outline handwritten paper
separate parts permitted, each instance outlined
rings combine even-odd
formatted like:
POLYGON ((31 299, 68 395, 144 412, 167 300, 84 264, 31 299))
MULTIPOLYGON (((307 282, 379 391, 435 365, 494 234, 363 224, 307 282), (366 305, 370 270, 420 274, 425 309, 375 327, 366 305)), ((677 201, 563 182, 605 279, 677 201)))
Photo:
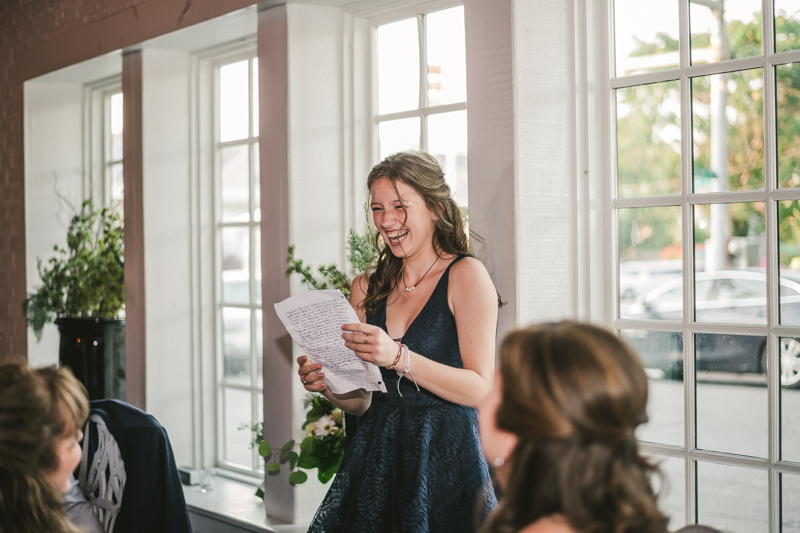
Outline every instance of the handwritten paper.
POLYGON ((289 333, 312 362, 321 364, 326 382, 334 394, 341 394, 361 388, 370 391, 387 391, 378 367, 361 359, 350 349, 343 344, 341 325, 360 322, 355 311, 341 292, 337 290, 316 290, 289 298, 274 305, 276 312, 289 333))

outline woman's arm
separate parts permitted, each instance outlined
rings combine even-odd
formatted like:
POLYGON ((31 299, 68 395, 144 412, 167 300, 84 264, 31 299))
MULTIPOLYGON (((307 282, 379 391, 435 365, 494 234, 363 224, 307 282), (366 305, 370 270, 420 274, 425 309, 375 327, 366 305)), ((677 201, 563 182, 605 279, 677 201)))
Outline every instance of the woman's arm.
MULTIPOLYGON (((459 369, 436 362, 414 352, 409 352, 409 367, 419 385, 446 400, 475 408, 491 388, 494 379, 497 314, 497 295, 490 277, 484 266, 477 259, 467 258, 451 267, 448 294, 449 303, 455 317, 463 368, 459 369)), ((364 324, 357 327, 345 327, 361 332, 356 334, 345 333, 346 345, 355 351, 363 359, 383 367, 393 364, 397 354, 397 346, 382 329, 364 324)), ((405 367, 405 357, 396 366, 401 372, 405 367)), ((407 373, 405 378, 412 379, 407 373)))
MULTIPOLYGON (((361 415, 368 409, 371 403, 371 392, 359 389, 343 394, 334 394, 328 387, 324 380, 324 373, 320 373, 321 365, 313 363, 304 355, 297 359, 299 366, 298 373, 304 383, 304 387, 307 391, 323 394, 326 398, 343 411, 356 415, 361 415)), ((354 279, 351 286, 350 302, 362 322, 366 320, 365 311, 359 306, 366 295, 367 280, 365 274, 361 274, 354 279)))

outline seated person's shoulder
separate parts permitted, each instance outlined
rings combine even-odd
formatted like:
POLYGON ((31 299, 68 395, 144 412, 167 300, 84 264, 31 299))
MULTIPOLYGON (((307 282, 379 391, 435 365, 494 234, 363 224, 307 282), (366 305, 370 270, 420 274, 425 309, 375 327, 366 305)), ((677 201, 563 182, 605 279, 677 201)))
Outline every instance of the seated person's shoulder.
POLYGON ((553 515, 539 519, 525 528, 519 533, 575 533, 565 518, 560 515, 553 515))

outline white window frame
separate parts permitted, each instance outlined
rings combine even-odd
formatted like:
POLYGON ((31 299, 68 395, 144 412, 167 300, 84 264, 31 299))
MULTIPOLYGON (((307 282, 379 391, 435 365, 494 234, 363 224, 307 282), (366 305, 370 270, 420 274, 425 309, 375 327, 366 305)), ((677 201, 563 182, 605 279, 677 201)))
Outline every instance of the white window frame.
MULTIPOLYGON (((84 198, 92 198, 95 202, 96 207, 112 207, 111 190, 111 177, 110 168, 112 164, 122 163, 122 159, 116 160, 109 160, 110 147, 110 109, 109 102, 112 95, 122 92, 122 83, 121 76, 116 75, 86 85, 84 101, 84 121, 85 125, 84 142, 84 168, 89 170, 85 173, 84 192, 84 198)), ((119 210, 122 206, 120 201, 119 210)))
POLYGON ((428 151, 428 137, 427 120, 429 116, 449 112, 467 110, 467 101, 428 107, 427 82, 428 76, 426 30, 426 16, 432 13, 463 5, 463 0, 440 0, 422 5, 395 11, 390 14, 374 17, 369 20, 370 31, 372 36, 372 55, 371 59, 372 69, 372 98, 373 106, 372 115, 374 116, 372 137, 373 143, 372 148, 373 162, 380 162, 380 154, 379 127, 381 122, 416 117, 420 118, 420 138, 419 145, 421 150, 428 151), (377 29, 380 26, 404 20, 416 18, 417 22, 419 49, 419 92, 418 105, 416 109, 379 115, 378 104, 378 51, 377 29))
POLYGON ((645 330, 682 333, 683 337, 684 393, 684 445, 680 446, 642 442, 641 449, 646 453, 685 460, 685 494, 686 522, 690 524, 697 522, 697 463, 701 462, 752 469, 767 472, 769 532, 781 531, 781 473, 800 475, 800 464, 780 459, 780 433, 781 421, 779 372, 774 371, 779 365, 779 342, 781 337, 800 337, 800 327, 783 326, 778 323, 779 312, 778 217, 778 201, 800 200, 800 189, 779 189, 777 185, 776 137, 775 66, 800 61, 800 50, 774 53, 773 0, 762 0, 762 12, 771 15, 762 17, 763 47, 765 53, 760 56, 692 66, 690 62, 689 33, 690 0, 680 0, 679 67, 663 71, 626 76, 614 77, 614 0, 604 0, 607 34, 608 83, 606 104, 608 109, 610 147, 608 151, 609 164, 607 189, 610 193, 608 215, 611 220, 610 249, 607 256, 612 272, 613 327, 617 330, 645 330), (709 203, 764 202, 766 207, 767 275, 767 325, 731 325, 700 323, 692 321, 694 305, 694 206, 709 203), (764 77, 765 161, 765 188, 761 190, 711 193, 693 193, 691 78, 756 68, 762 69, 764 77), (766 337, 768 360, 768 449, 766 458, 756 458, 696 448, 696 375, 694 362, 695 336, 699 333, 726 335, 760 335, 766 337), (683 289, 683 321, 659 321, 620 319, 617 209, 625 208, 678 206, 682 209, 683 289), (681 194, 626 198, 618 198, 617 187, 616 104, 615 89, 676 80, 681 84, 681 194))
MULTIPOLYGON (((250 110, 258 96, 252 93, 253 76, 257 75, 252 66, 252 60, 257 57, 256 42, 254 37, 244 42, 218 48, 200 55, 200 61, 206 62, 211 72, 212 87, 204 87, 199 90, 212 90, 212 104, 210 124, 213 130, 209 133, 213 179, 213 240, 214 244, 213 297, 215 342, 214 355, 214 386, 216 414, 213 421, 215 444, 214 462, 218 473, 256 484, 263 480, 264 468, 248 468, 225 459, 225 390, 230 389, 251 393, 252 423, 263 421, 263 387, 257 385, 258 381, 256 355, 257 337, 255 313, 262 310, 262 304, 257 304, 255 299, 256 249, 255 237, 257 229, 261 230, 261 222, 251 216, 249 222, 221 222, 222 205, 221 196, 221 168, 220 149, 227 146, 248 145, 250 175, 254 176, 254 161, 258 154, 254 148, 259 141, 258 136, 253 136, 254 121, 251 112, 248 138, 224 143, 219 140, 220 119, 219 114, 219 70, 222 66, 244 60, 249 60, 249 88, 250 110), (249 227, 249 240, 250 304, 222 304, 222 253, 221 230, 226 227, 249 227), (222 312, 223 306, 250 310, 250 333, 251 343, 250 358, 251 386, 224 383, 223 332, 222 312)), ((254 213, 255 183, 250 179, 250 214, 254 213)), ((253 465, 264 464, 256 449, 252 449, 253 465)))

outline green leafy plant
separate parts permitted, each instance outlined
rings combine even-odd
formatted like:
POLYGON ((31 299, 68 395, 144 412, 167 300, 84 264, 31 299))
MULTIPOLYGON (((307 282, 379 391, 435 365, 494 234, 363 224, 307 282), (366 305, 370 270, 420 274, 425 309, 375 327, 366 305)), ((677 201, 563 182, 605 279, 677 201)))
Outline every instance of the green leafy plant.
MULTIPOLYGON (((338 470, 344 455, 345 445, 343 426, 343 413, 322 395, 313 395, 306 402, 307 411, 306 420, 302 426, 308 434, 299 445, 293 438, 278 448, 263 439, 263 424, 243 425, 239 428, 252 430, 254 438, 252 446, 257 447, 260 455, 265 458, 267 472, 271 475, 278 475, 283 465, 287 465, 291 471, 289 482, 294 485, 302 484, 308 479, 308 475, 300 469, 310 470, 317 469, 317 477, 323 483, 327 483, 338 470)), ((263 492, 259 491, 258 495, 263 497, 263 492)))
MULTIPOLYGON (((311 267, 305 264, 302 259, 297 259, 294 255, 295 249, 293 245, 288 248, 288 260, 289 266, 286 272, 287 276, 296 273, 302 275, 302 282, 315 289, 322 290, 331 288, 340 290, 349 299, 351 278, 346 272, 341 271, 335 263, 319 266, 316 270, 322 277, 322 281, 316 278, 311 267)), ((348 255, 347 259, 351 266, 353 274, 363 272, 377 261, 378 251, 370 233, 362 235, 351 229, 349 232, 347 241, 348 255)))
POLYGON ((124 262, 123 225, 120 214, 108 208, 96 209, 90 199, 82 203, 81 210, 72 217, 67 234, 67 248, 60 248, 57 244, 52 248, 57 255, 49 259, 47 266, 43 266, 41 259, 37 259, 37 267, 42 284, 22 304, 38 342, 41 338, 44 326, 60 317, 117 319, 124 306, 124 262))
MULTIPOLYGON (((323 483, 327 483, 337 471, 344 455, 345 445, 343 425, 343 413, 322 395, 314 395, 305 403, 308 410, 303 427, 308 434, 298 446, 294 438, 278 448, 263 439, 263 423, 241 425, 240 429, 250 430, 253 434, 252 447, 257 447, 260 455, 266 459, 268 473, 274 475, 280 472, 282 465, 287 465, 292 472, 289 477, 290 484, 297 485, 304 483, 308 476, 301 469, 309 470, 318 469, 317 477, 323 483)), ((302 276, 302 282, 315 289, 322 290, 330 288, 338 289, 349 299, 352 275, 365 271, 377 261, 378 251, 370 232, 362 235, 351 229, 347 241, 348 254, 347 259, 351 266, 351 274, 341 271, 335 263, 320 266, 316 270, 322 277, 322 281, 316 278, 310 266, 294 256, 294 246, 289 247, 287 276, 297 273, 302 276)), ((255 494, 263 499, 263 490, 259 489, 255 494)))

